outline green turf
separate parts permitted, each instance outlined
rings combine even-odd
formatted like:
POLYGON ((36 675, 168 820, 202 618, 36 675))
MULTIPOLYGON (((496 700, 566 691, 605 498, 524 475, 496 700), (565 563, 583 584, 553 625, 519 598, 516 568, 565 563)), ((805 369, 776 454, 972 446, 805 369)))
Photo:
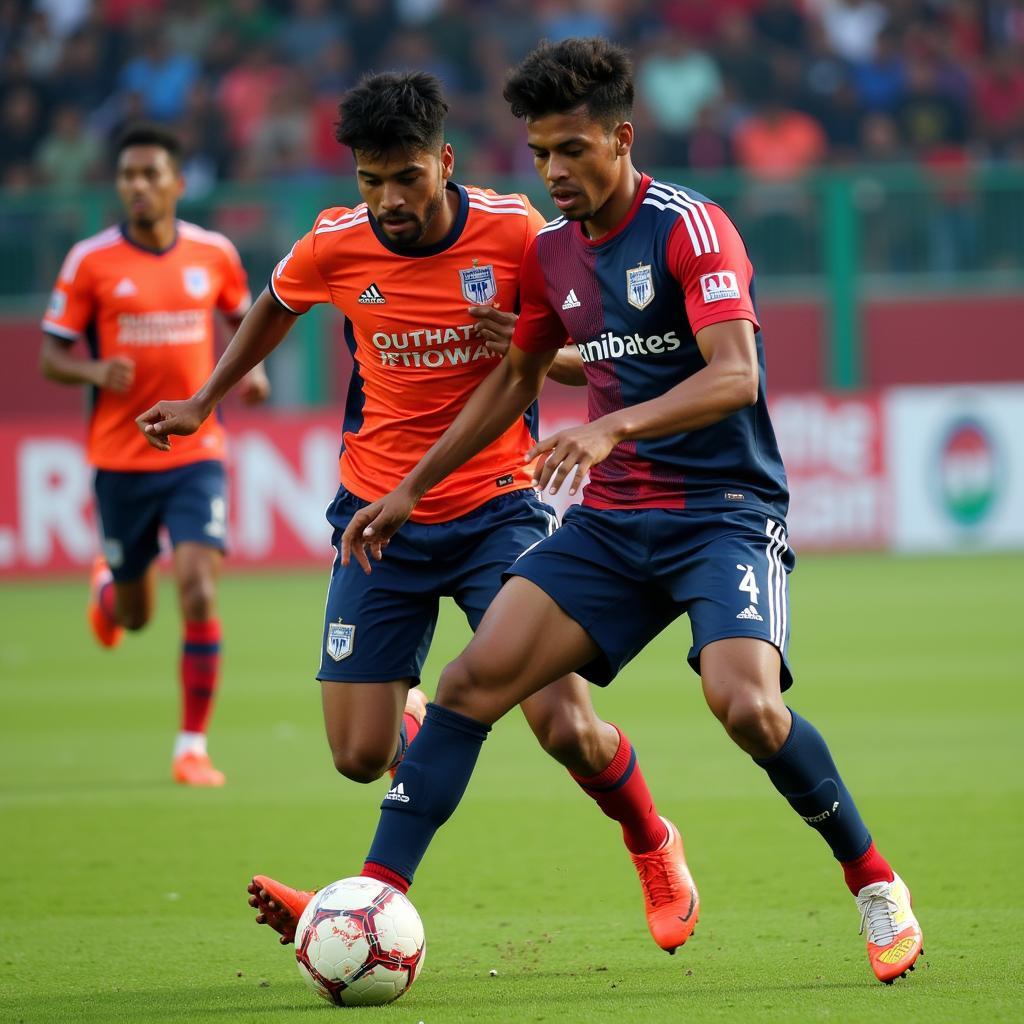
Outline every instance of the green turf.
MULTIPOLYGON (((924 965, 906 981, 885 989, 870 976, 851 899, 827 850, 726 738, 704 707, 683 657, 688 637, 684 623, 665 634, 606 691, 595 692, 600 711, 629 730, 661 809, 682 826, 704 905, 694 940, 673 959, 652 947, 643 922, 638 887, 615 829, 535 747, 518 715, 497 726, 463 806, 430 850, 413 893, 431 945, 425 972, 409 995, 386 1010, 335 1011, 303 987, 290 954, 253 923, 242 890, 254 871, 312 886, 359 870, 384 786, 359 787, 334 775, 322 733, 318 687, 313 680, 325 581, 318 575, 227 577, 223 590, 227 674, 211 745, 230 782, 223 791, 184 791, 167 781, 169 745, 176 722, 176 616, 168 589, 154 627, 111 654, 94 649, 83 626, 83 583, 4 585, 0 595, 0 1021, 312 1021, 340 1012, 414 1024, 474 1021, 985 1021, 1021 1019, 1022 852, 1024 845, 1021 756, 1024 644, 1018 624, 1024 557, 899 560, 852 557, 802 559, 792 592, 794 703, 823 730, 881 848, 911 885, 926 934, 924 965)), ((439 630, 427 678, 463 643, 466 628, 452 615, 439 630)))

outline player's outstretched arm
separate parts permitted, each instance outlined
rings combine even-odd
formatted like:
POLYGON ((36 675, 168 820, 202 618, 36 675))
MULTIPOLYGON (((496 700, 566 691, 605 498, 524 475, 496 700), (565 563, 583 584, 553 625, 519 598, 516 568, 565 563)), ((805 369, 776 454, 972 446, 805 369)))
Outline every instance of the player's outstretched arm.
POLYGON ((618 443, 629 440, 650 439, 701 429, 758 400, 759 373, 753 327, 748 320, 731 320, 707 326, 697 332, 696 340, 707 365, 659 397, 609 414, 582 426, 562 431, 540 441, 527 455, 528 459, 547 454, 535 477, 535 482, 542 491, 550 485, 550 493, 556 493, 567 477, 572 474, 569 495, 575 495, 590 468, 604 460, 618 443))
POLYGON ((118 356, 108 359, 83 358, 71 352, 67 343, 49 334, 44 334, 40 355, 40 369, 44 377, 58 383, 72 385, 88 384, 103 389, 124 393, 130 390, 134 382, 135 363, 129 357, 118 356))
POLYGON ((169 436, 193 434, 228 392, 274 350, 287 334, 296 318, 279 304, 265 289, 246 315, 207 381, 191 398, 178 401, 161 401, 137 417, 136 422, 152 446, 160 450, 170 450, 169 436))
POLYGON ((554 356, 554 351, 531 353, 513 345, 507 356, 476 389, 449 428, 394 491, 360 510, 351 519, 341 538, 341 561, 346 567, 353 555, 367 574, 371 571, 369 557, 380 560, 384 548, 394 534, 408 519, 420 498, 435 485, 495 440, 519 418, 537 397, 554 356))

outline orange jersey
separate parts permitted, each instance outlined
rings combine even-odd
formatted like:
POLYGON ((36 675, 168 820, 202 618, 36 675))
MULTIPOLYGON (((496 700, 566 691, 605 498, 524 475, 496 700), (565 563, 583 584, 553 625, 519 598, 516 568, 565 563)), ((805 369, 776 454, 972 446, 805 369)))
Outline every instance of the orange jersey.
MULTIPOLYGON (((332 303, 346 315, 345 335, 355 363, 346 406, 340 466, 341 483, 361 499, 373 501, 395 488, 448 428, 480 382, 493 370, 498 360, 475 335, 468 305, 496 304, 509 312, 518 308, 520 270, 526 250, 545 220, 524 197, 449 184, 459 195, 459 210, 450 234, 436 245, 419 249, 395 247, 380 230, 365 205, 325 210, 275 269, 269 284, 274 295, 289 312, 304 313, 315 303, 332 303)), ((533 442, 536 414, 535 409, 424 496, 411 517, 418 522, 442 522, 464 515, 499 494, 532 486, 522 458, 533 442)))
POLYGON ((170 453, 151 448, 133 419, 161 399, 183 399, 192 395, 206 380, 214 366, 214 309, 234 318, 243 316, 251 302, 245 273, 233 244, 222 235, 178 220, 175 241, 165 252, 151 251, 129 240, 120 227, 112 227, 73 246, 64 262, 42 323, 43 331, 70 343, 83 336, 94 358, 129 357, 135 364, 134 385, 125 393, 97 389, 89 430, 88 457, 94 467, 123 471, 159 471, 205 459, 221 459, 225 453, 224 430, 213 416, 194 435, 175 438, 170 453))

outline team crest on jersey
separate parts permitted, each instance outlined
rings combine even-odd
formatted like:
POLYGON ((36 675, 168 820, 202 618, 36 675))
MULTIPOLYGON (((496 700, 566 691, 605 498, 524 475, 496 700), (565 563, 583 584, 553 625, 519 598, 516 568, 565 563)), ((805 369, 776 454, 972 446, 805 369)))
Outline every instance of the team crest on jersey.
POLYGON ((630 304, 636 308, 641 310, 647 307, 654 298, 654 291, 652 269, 650 265, 641 264, 636 267, 627 269, 626 273, 627 285, 627 298, 630 304))
POLYGON ((47 309, 47 315, 57 319, 62 318, 66 310, 67 298, 65 293, 55 288, 51 294, 47 309))
POLYGON ((208 272, 205 267, 185 267, 183 271, 184 286, 187 293, 195 299, 200 299, 207 295, 210 290, 210 281, 208 272))
POLYGON ((492 264, 459 270, 462 287, 462 293, 465 299, 474 304, 481 305, 489 303, 497 296, 497 285, 492 264))
POLYGON ((337 622, 329 623, 327 633, 326 650, 330 657, 337 662, 347 658, 354 650, 354 636, 356 628, 355 624, 344 624, 340 618, 337 622))

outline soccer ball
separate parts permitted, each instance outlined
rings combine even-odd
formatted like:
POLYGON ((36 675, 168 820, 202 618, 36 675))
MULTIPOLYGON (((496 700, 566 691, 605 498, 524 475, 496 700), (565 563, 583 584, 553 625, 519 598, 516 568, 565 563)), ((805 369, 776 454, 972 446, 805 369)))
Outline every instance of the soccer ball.
POLYGON ((337 881, 319 890, 300 916, 296 931, 296 960, 303 979, 318 995, 341 1006, 382 1005, 394 1001, 410 987, 422 968, 426 950, 424 930, 418 913, 406 896, 391 886, 368 877, 352 877, 337 881))

